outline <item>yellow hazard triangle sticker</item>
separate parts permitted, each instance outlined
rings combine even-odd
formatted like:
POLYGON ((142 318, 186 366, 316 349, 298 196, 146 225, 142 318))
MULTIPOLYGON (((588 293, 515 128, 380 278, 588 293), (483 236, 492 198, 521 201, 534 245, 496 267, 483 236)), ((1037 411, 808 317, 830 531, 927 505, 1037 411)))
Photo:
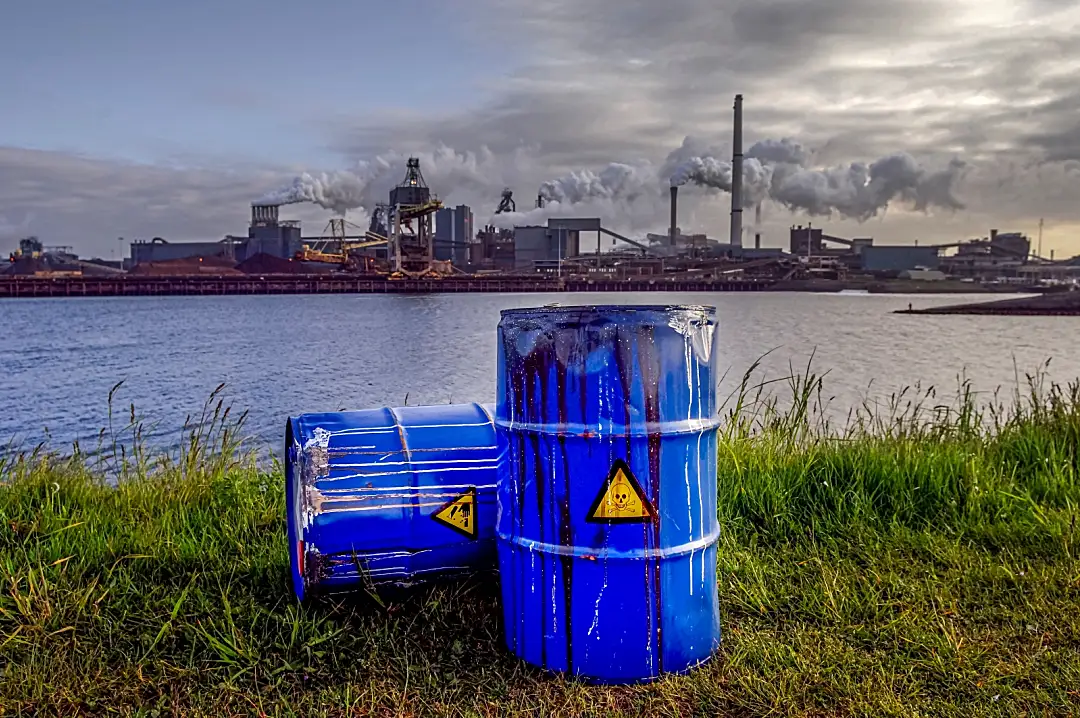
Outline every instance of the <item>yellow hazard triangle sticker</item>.
POLYGON ((625 462, 618 458, 614 463, 608 476, 589 510, 587 521, 597 523, 647 523, 653 520, 656 515, 654 508, 646 497, 642 488, 625 462))
POLYGON ((432 514, 432 518, 438 522, 474 540, 477 536, 476 497, 474 488, 469 488, 465 493, 449 502, 432 514))

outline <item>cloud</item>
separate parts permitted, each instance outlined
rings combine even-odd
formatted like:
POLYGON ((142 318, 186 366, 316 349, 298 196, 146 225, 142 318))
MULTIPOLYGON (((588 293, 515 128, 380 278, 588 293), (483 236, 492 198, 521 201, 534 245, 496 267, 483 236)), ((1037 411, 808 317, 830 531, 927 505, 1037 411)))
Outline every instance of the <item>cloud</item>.
POLYGON ((9 240, 29 234, 33 218, 32 214, 26 212, 21 221, 17 222, 7 216, 0 214, 0 240, 9 240))
POLYGON ((33 219, 27 228, 49 245, 70 245, 87 254, 108 254, 115 251, 118 237, 148 239, 158 235, 171 240, 217 240, 229 233, 245 234, 251 200, 269 187, 284 181, 290 171, 286 168, 236 167, 232 169, 209 167, 167 167, 135 164, 84 157, 63 153, 0 147, 0 210, 10 219, 31 212, 33 219))
MULTIPOLYGON (((632 205, 597 196, 584 205, 620 228, 648 229, 666 225, 666 207, 662 191, 642 193, 633 182, 638 175, 617 168, 666 167, 695 155, 730 160, 730 100, 736 92, 744 93, 746 146, 768 141, 746 155, 765 164, 783 161, 777 156, 797 145, 768 144, 784 138, 798 145, 799 161, 812 171, 905 156, 925 170, 921 186, 896 192, 907 197, 867 226, 831 219, 830 231, 890 240, 954 239, 985 233, 990 226, 1033 232, 1040 216, 1053 226, 1080 225, 1075 161, 1080 160, 1080 5, 1065 0, 478 0, 470 5, 476 42, 505 42, 522 62, 484 85, 484 100, 454 111, 328 118, 309 130, 343 159, 333 168, 162 169, 26 151, 0 150, 0 214, 34 211, 36 231, 71 235, 83 230, 99 236, 171 234, 179 238, 243 231, 249 202, 307 170, 314 179, 337 172, 362 173, 384 159, 354 198, 370 205, 404 174, 403 157, 419 152, 425 177, 444 201, 471 203, 480 221, 496 206, 503 185, 514 188, 519 210, 528 211, 545 182, 565 192, 610 182, 640 195, 632 205), (935 208, 932 197, 955 196, 964 209, 935 208)), ((680 202, 680 224, 723 236, 727 212, 726 194, 687 187, 680 202)), ((767 241, 789 224, 805 220, 777 204, 766 208, 767 241)), ((299 216, 324 219, 328 213, 310 204, 289 208, 299 216)))

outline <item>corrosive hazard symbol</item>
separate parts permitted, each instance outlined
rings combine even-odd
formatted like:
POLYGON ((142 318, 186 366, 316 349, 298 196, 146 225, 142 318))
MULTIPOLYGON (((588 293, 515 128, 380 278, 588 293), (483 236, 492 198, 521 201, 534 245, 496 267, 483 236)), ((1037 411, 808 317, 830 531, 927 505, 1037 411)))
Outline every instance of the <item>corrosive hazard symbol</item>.
POLYGON ((601 523, 647 523, 655 516, 655 512, 640 485, 633 475, 628 465, 621 459, 617 458, 589 511, 586 521, 601 523))
POLYGON ((470 538, 476 538, 477 534, 476 517, 476 503, 475 488, 470 488, 467 492, 449 502, 431 515, 433 519, 470 538))

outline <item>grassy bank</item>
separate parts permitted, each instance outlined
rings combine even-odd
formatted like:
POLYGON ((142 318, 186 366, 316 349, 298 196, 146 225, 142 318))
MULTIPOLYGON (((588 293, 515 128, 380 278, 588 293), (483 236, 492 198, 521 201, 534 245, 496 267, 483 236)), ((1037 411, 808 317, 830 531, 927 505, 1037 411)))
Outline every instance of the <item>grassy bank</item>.
POLYGON ((36 452, 0 467, 0 715, 756 715, 1065 715, 1080 712, 1080 567, 1077 516, 1080 499, 1080 386, 1040 386, 1002 402, 977 400, 964 388, 945 405, 931 392, 901 392, 885 407, 860 407, 838 428, 825 422, 820 379, 807 375, 793 379, 786 407, 751 393, 733 398, 720 452, 720 595, 725 637, 718 659, 687 676, 631 688, 585 686, 530 670, 503 651, 496 588, 491 580, 431 588, 378 601, 367 598, 311 607, 296 606, 289 588, 281 475, 235 449, 239 426, 221 411, 191 431, 182 449, 164 457, 113 449, 88 462, 36 452))

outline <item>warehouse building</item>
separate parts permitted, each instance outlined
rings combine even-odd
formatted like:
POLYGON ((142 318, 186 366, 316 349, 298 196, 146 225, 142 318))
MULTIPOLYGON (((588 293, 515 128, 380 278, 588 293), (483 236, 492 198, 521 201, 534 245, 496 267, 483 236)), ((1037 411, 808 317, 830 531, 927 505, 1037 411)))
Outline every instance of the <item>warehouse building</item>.
POLYGON ((938 269, 941 263, 939 248, 931 246, 905 245, 869 245, 861 248, 859 255, 861 269, 870 272, 899 272, 916 269, 938 269))

